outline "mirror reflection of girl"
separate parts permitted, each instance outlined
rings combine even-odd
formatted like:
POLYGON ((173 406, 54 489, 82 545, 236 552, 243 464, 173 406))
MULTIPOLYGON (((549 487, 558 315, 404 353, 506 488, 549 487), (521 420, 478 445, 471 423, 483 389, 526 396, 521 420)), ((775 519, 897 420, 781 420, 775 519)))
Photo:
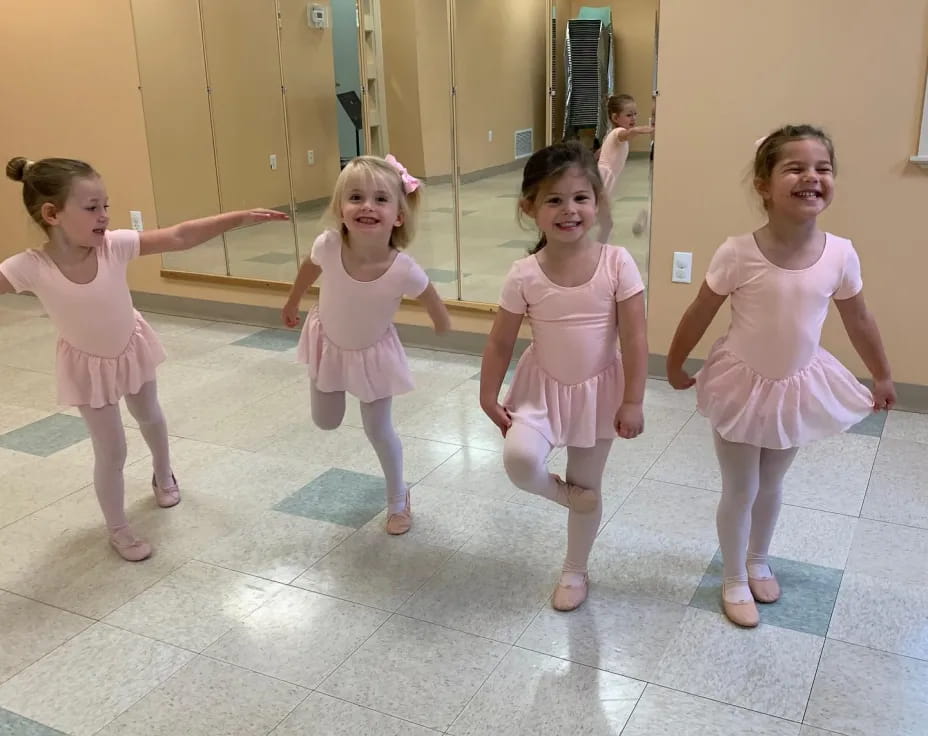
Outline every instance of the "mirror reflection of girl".
POLYGON ((601 488, 604 468, 615 437, 636 438, 644 429, 643 402, 647 367, 647 349, 643 285, 637 266, 627 250, 598 243, 589 235, 597 220, 597 208, 603 193, 596 164, 590 151, 578 143, 561 143, 539 150, 525 163, 519 209, 534 220, 542 236, 530 255, 515 262, 504 282, 499 309, 483 355, 480 389, 481 407, 504 435, 503 463, 508 476, 515 486, 568 508, 567 547, 563 570, 551 603, 556 610, 575 610, 588 597, 587 563, 602 516, 601 488), (518 363, 507 398, 500 405, 499 394, 523 320, 528 318, 534 339, 518 363), (550 474, 545 461, 554 447, 567 447, 566 479, 550 474))
POLYGON ((385 476, 387 508, 386 531, 390 534, 405 534, 411 527, 410 495, 403 476, 403 448, 392 422, 392 397, 410 391, 414 386, 405 353, 392 321, 404 295, 419 299, 426 308, 438 335, 451 329, 446 307, 423 269, 404 250, 414 236, 421 184, 392 157, 361 156, 350 162, 338 177, 328 213, 339 229, 326 231, 314 241, 310 255, 303 262, 281 317, 288 328, 298 325, 300 298, 323 273, 318 307, 307 318, 298 344, 298 359, 309 366, 312 421, 324 431, 339 428, 345 415, 345 392, 360 399, 363 428, 376 453, 385 476))
POLYGON ((171 467, 167 427, 157 395, 156 368, 166 357, 156 333, 133 307, 126 275, 127 263, 135 257, 190 249, 240 225, 289 219, 281 212, 262 209, 226 213, 143 232, 107 229, 110 223, 108 196, 102 177, 87 163, 75 159, 49 158, 34 162, 18 156, 7 163, 6 176, 22 184, 22 195, 27 211, 48 237, 43 249, 22 251, 0 263, 0 293, 30 291, 37 296, 59 333, 56 366, 59 404, 78 407, 92 441, 94 456, 94 485, 113 548, 127 561, 141 561, 152 554, 152 545, 134 534, 125 515, 123 470, 126 459, 126 438, 118 403, 124 398, 153 457, 152 489, 159 506, 167 508, 180 502, 180 491, 171 467))
MULTIPOLYGON (((632 96, 625 94, 609 97, 607 111, 612 128, 605 138, 599 152, 598 165, 604 189, 604 205, 599 208, 600 241, 608 244, 613 227, 613 221, 610 206, 618 180, 624 169, 628 158, 631 140, 639 136, 652 134, 655 128, 651 125, 637 126, 638 111, 636 102, 632 96)), ((642 208, 633 227, 634 234, 639 235, 644 229, 647 219, 647 211, 642 208)))

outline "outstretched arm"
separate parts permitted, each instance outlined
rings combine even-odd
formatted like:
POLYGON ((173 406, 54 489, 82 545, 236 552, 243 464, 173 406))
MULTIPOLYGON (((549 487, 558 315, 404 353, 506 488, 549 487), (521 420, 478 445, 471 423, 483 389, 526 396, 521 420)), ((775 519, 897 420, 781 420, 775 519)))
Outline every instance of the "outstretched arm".
POLYGON ((617 129, 616 134, 620 141, 627 141, 634 137, 645 135, 651 135, 654 131, 654 127, 650 125, 648 126, 638 126, 626 129, 624 128, 617 129))
POLYGON ((230 212, 208 217, 186 221, 170 227, 140 233, 140 255, 148 255, 187 250, 203 243, 231 229, 245 225, 280 220, 289 220, 287 214, 274 210, 260 208, 256 209, 230 212))

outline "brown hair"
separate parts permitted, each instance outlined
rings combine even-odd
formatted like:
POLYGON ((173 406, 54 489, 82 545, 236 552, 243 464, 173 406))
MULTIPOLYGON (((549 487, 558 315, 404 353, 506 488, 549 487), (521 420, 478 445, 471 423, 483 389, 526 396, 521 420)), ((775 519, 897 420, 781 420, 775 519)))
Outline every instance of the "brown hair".
POLYGON ((820 128, 806 124, 786 125, 772 132, 759 142, 756 151, 753 164, 753 176, 755 180, 769 181, 773 171, 782 156, 782 150, 786 144, 806 139, 814 139, 822 143, 827 149, 833 170, 836 171, 837 165, 833 143, 830 137, 820 128))
POLYGON ((42 208, 44 204, 51 203, 58 209, 63 208, 75 179, 99 176, 90 164, 79 160, 63 158, 48 158, 33 162, 23 157, 14 157, 6 164, 6 174, 8 178, 23 184, 22 198, 29 215, 43 230, 47 230, 49 226, 42 216, 42 208))
POLYGON ((405 249, 412 241, 415 235, 417 215, 420 202, 421 185, 411 193, 406 194, 401 174, 393 165, 382 158, 374 156, 360 156, 351 160, 341 172, 337 179, 328 212, 330 218, 345 238, 348 232, 342 221, 341 201, 345 190, 352 180, 362 176, 366 181, 381 180, 387 183, 396 195, 399 206, 399 211, 403 216, 403 224, 392 229, 389 247, 399 250, 405 249))
MULTIPOLYGON (((576 167, 587 177, 592 187, 598 205, 608 207, 600 174, 593 155, 586 147, 575 141, 553 144, 537 151, 529 158, 524 168, 520 199, 518 207, 518 216, 521 223, 521 217, 528 205, 533 205, 541 192, 555 180, 559 178, 572 168, 576 167)), ((530 251, 531 255, 539 252, 546 244, 546 235, 542 233, 538 242, 530 251)))
POLYGON ((613 115, 621 114, 629 103, 634 103, 635 99, 631 95, 625 94, 621 94, 608 97, 607 108, 607 113, 610 123, 612 122, 613 115))

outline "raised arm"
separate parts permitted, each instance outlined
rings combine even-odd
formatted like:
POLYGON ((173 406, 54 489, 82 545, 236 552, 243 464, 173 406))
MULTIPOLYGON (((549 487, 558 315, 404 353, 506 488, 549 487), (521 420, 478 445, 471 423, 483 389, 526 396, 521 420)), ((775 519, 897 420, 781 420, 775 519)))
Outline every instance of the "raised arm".
POLYGON ((259 208, 258 209, 229 212, 213 216, 182 222, 170 227, 149 231, 140 232, 140 255, 148 255, 187 250, 203 243, 231 229, 244 225, 289 219, 287 214, 274 210, 259 208))

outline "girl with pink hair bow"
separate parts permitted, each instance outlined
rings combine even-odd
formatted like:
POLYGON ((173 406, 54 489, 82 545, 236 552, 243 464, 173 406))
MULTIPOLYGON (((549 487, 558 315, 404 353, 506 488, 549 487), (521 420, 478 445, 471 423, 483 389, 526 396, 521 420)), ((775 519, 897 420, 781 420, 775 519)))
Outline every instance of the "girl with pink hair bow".
POLYGON ((416 298, 425 306, 438 335, 451 329, 448 311, 423 269, 404 251, 414 237, 421 185, 394 157, 361 156, 351 161, 338 176, 328 212, 334 228, 328 229, 317 238, 308 257, 303 262, 281 316, 288 327, 298 326, 300 298, 323 273, 318 305, 306 319, 299 341, 298 359, 309 366, 312 420, 322 430, 338 429, 345 415, 345 392, 359 399, 364 430, 377 456, 385 476, 387 513, 386 532, 404 535, 411 527, 410 493, 404 481, 402 445, 391 420, 392 397, 410 391, 414 387, 406 355, 392 322, 403 296, 416 298))

